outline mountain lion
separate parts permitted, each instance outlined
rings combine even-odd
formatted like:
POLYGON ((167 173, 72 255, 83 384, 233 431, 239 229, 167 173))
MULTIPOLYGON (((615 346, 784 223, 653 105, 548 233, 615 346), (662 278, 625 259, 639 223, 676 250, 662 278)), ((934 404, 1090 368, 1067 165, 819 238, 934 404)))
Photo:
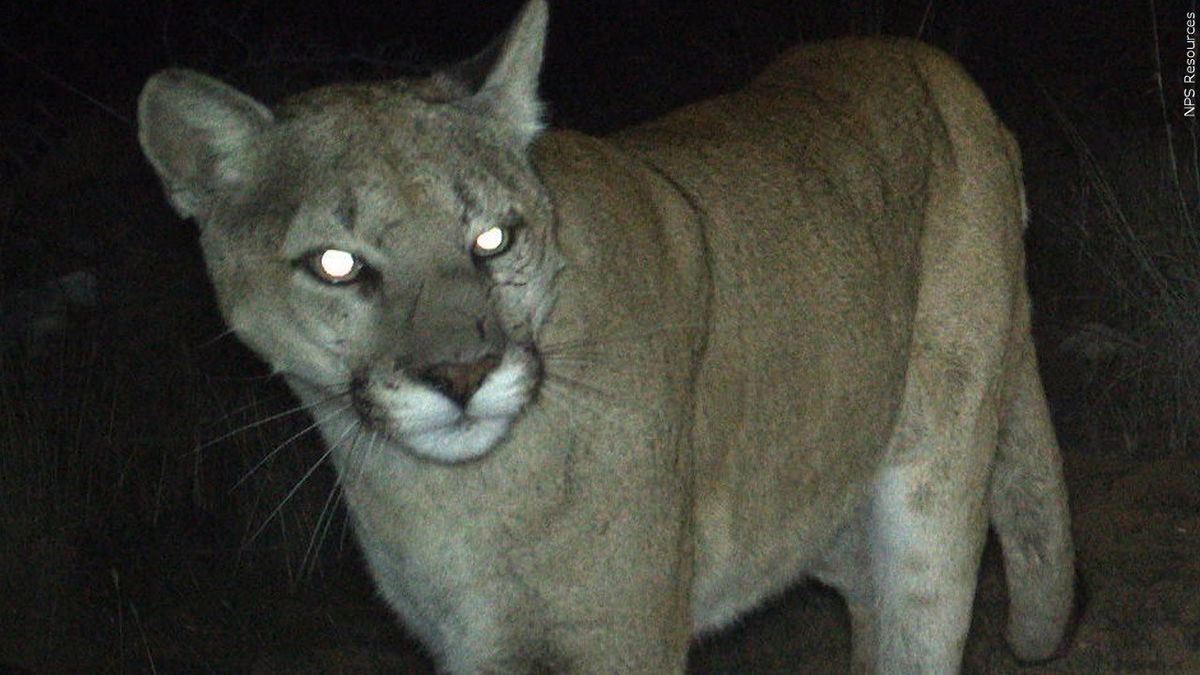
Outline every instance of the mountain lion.
POLYGON ((504 38, 478 57, 428 78, 320 87, 272 109, 202 74, 170 69, 151 78, 139 101, 140 140, 176 211, 195 220, 223 314, 238 336, 281 373, 318 423, 337 470, 359 540, 380 593, 447 672, 683 673, 690 637, 721 628, 806 575, 834 586, 849 603, 855 672, 950 673, 959 668, 988 521, 1002 542, 1011 601, 1008 637, 1018 657, 1040 660, 1055 653, 1072 603, 1072 550, 1060 460, 1035 362, 1023 261, 1024 205, 1017 146, 964 72, 938 50, 900 39, 844 40, 791 50, 744 89, 603 138, 543 129, 536 89, 548 14, 545 0, 530 0, 504 38))

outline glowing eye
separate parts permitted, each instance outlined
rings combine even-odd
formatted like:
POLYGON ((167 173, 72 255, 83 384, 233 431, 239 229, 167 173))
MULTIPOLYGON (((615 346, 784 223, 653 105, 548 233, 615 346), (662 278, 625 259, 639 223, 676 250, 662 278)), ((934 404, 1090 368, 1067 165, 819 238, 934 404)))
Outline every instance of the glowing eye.
POLYGON ((318 279, 333 284, 350 282, 355 280, 363 268, 362 263, 351 253, 343 250, 333 249, 326 249, 312 254, 308 259, 308 266, 310 270, 318 279))
POLYGON ((322 252, 319 257, 319 264, 322 272, 330 278, 341 279, 349 276, 354 272, 357 264, 353 255, 345 251, 331 249, 322 252))
POLYGON ((480 257, 488 257, 496 255, 506 250, 511 241, 511 233, 506 227, 496 226, 485 230, 475 238, 473 249, 474 254, 480 257))

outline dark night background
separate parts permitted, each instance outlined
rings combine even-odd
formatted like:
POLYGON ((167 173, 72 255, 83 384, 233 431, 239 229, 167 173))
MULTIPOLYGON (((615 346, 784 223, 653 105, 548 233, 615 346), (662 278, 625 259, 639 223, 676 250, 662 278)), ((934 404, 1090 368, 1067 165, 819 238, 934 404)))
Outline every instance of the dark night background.
MULTIPOLYGON (((160 672, 430 672, 430 665, 373 597, 325 467, 304 478, 321 454, 281 384, 227 334, 215 312, 192 226, 173 215, 138 148, 132 120, 140 85, 157 69, 178 64, 216 75, 269 102, 319 83, 411 73, 469 56, 502 30, 521 3, 444 0, 240 2, 78 0, 0 3, 0 486, 0 673, 160 672)), ((1195 2, 894 1, 554 0, 542 90, 553 124, 600 134, 740 85, 787 46, 848 34, 918 35, 961 59, 1023 144, 1032 218, 1027 242, 1043 373, 1066 458, 1085 604, 1071 647, 1060 660, 1021 671, 1002 645, 1003 579, 992 547, 986 554, 966 672, 1200 672, 1200 414, 1193 392, 1200 369, 1200 199, 1196 120, 1183 117, 1185 12, 1197 10, 1195 2)), ((846 669, 847 628, 836 596, 806 585, 693 650, 694 673, 835 672, 846 669)))

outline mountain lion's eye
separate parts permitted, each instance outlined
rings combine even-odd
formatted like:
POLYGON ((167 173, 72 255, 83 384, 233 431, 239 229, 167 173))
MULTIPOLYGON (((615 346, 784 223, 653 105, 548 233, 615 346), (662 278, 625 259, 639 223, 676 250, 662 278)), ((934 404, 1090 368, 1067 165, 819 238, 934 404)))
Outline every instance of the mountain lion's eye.
POLYGON ((362 262, 352 253, 337 249, 327 249, 311 253, 305 261, 310 272, 320 280, 332 284, 340 284, 352 282, 357 280, 364 267, 362 262))
POLYGON ((511 245, 512 237, 512 229, 504 226, 494 226, 485 230, 475 237, 472 248, 472 253, 479 258, 488 258, 504 252, 511 245))

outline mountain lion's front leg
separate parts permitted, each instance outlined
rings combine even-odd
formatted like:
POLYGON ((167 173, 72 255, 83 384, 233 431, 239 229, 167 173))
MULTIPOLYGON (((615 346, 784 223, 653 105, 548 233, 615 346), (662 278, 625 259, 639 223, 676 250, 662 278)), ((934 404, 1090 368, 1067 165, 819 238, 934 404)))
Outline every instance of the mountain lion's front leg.
POLYGON ((515 587, 524 587, 539 614, 537 628, 524 638, 543 639, 550 650, 547 661, 531 661, 500 669, 505 672, 618 673, 684 673, 690 627, 688 602, 691 560, 685 538, 690 537, 680 498, 664 486, 644 484, 637 490, 620 484, 641 480, 609 474, 597 488, 611 488, 615 502, 604 504, 603 515, 569 525, 561 524, 547 529, 543 538, 528 550, 514 555, 515 587))
POLYGON ((389 484, 373 479, 388 472, 371 468, 361 479, 344 481, 348 502, 379 589, 406 624, 430 647, 441 669, 451 673, 607 673, 630 672, 682 673, 686 663, 691 555, 686 477, 677 435, 665 430, 663 420, 641 420, 630 412, 606 421, 577 410, 590 439, 544 428, 567 402, 550 394, 546 409, 533 410, 506 447, 482 462, 457 466, 409 465, 405 479, 389 484), (536 435, 544 441, 538 446, 523 442, 536 435))
POLYGON ((686 441, 662 427, 662 420, 640 423, 628 413, 597 430, 606 441, 575 448, 566 489, 574 491, 572 511, 542 528, 530 528, 528 547, 513 552, 514 584, 527 586, 541 614, 541 629, 556 652, 547 672, 584 673, 684 673, 690 632, 689 605, 692 560, 690 504, 686 441))

